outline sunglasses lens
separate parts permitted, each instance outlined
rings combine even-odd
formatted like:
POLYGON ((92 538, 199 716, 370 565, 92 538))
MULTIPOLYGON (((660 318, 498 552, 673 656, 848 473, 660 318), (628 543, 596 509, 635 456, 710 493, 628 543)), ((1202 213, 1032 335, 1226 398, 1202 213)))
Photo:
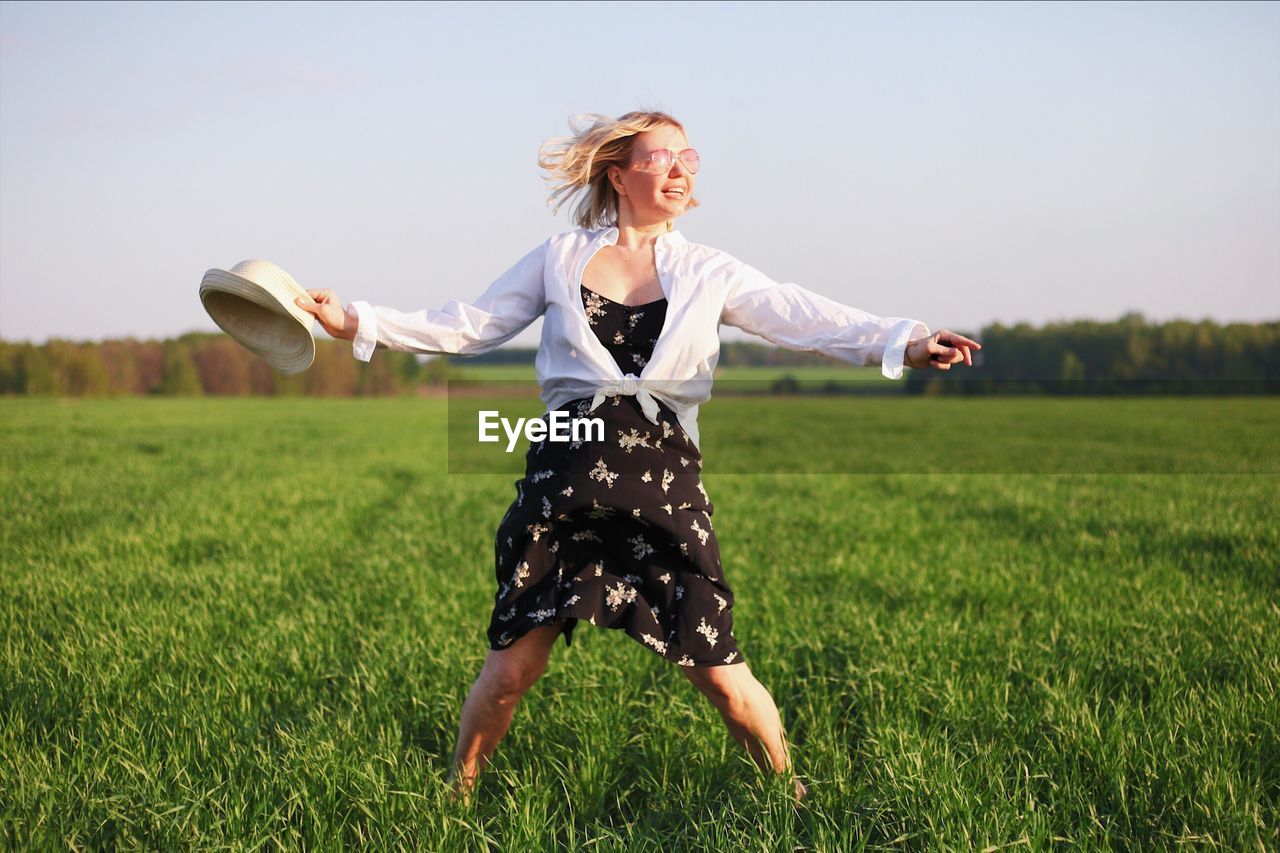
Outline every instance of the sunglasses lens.
POLYGON ((672 163, 672 159, 671 152, 664 150, 654 152, 651 156, 651 168, 656 173, 664 173, 670 170, 672 163))
MULTIPOLYGON (((671 151, 664 149, 652 153, 646 160, 640 162, 640 167, 644 170, 658 174, 664 174, 670 171, 673 165, 675 155, 671 151)), ((680 163, 691 173, 696 173, 700 166, 700 159, 698 153, 692 149, 687 149, 679 154, 680 163)))

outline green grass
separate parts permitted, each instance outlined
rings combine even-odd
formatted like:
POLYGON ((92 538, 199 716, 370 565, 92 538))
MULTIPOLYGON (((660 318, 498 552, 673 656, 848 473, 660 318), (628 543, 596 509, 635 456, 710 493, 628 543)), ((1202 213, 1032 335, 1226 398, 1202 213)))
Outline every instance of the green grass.
POLYGON ((763 779, 680 671, 621 633, 579 625, 571 650, 558 642, 547 673, 525 697, 470 810, 448 804, 443 790, 461 703, 484 658, 493 590, 492 535, 514 493, 511 475, 448 475, 444 400, 0 400, 0 757, 0 842, 7 848, 393 846, 445 849, 728 850, 1051 847, 1273 849, 1280 845, 1280 506, 1276 460, 1280 401, 1264 399, 1125 400, 869 400, 795 402, 723 398, 703 408, 705 475, 727 577, 736 591, 735 629, 745 660, 776 698, 811 795, 797 807, 780 780, 763 779), (886 463, 865 473, 777 475, 787 457, 810 456, 815 440, 790 428, 811 423, 886 463), (1007 460, 1034 459, 1036 448, 1051 461, 1026 474, 1007 460), (1076 456, 1053 456, 1069 438, 1076 456), (989 429, 966 436, 975 417, 989 429))
POLYGON ((536 383, 536 372, 533 364, 521 365, 469 365, 464 357, 451 362, 450 367, 456 371, 458 378, 470 381, 481 381, 518 380, 524 382, 536 383))

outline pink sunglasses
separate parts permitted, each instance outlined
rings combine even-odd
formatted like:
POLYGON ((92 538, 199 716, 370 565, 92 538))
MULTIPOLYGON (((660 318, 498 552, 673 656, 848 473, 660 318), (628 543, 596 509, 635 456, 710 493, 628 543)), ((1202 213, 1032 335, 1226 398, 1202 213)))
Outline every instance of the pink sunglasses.
POLYGON ((661 149, 651 152, 647 157, 637 161, 634 165, 638 170, 651 173, 662 174, 668 173, 676 160, 678 159, 687 171, 695 175, 700 167, 700 156, 695 149, 687 148, 677 154, 668 149, 661 149))

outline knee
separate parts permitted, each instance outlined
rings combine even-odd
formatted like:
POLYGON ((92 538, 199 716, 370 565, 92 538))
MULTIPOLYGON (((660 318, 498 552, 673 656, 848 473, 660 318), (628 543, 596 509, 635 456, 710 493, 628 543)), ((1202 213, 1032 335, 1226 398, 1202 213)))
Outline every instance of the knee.
POLYGON ((485 690, 491 701, 502 703, 513 703, 519 700, 528 690, 542 673, 525 667, 506 665, 488 667, 482 675, 485 690))
POLYGON ((742 677, 728 666, 709 666, 705 667, 687 667, 682 669, 699 690, 717 707, 732 714, 736 714, 746 707, 748 700, 748 692, 742 677))

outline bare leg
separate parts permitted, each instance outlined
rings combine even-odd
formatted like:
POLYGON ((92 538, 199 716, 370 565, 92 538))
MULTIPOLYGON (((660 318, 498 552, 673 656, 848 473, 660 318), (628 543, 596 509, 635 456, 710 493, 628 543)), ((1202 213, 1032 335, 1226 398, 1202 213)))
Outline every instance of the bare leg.
POLYGON ((518 701, 545 671, 551 650, 562 629, 562 623, 535 627, 504 650, 489 650, 486 660, 463 705, 453 764, 449 776, 452 798, 456 801, 469 799, 478 774, 487 763, 511 724, 518 701))
MULTIPOLYGON (((682 671, 712 703, 720 713, 732 737, 745 749, 756 764, 766 772, 784 773, 792 771, 792 761, 779 713, 770 693, 754 676, 745 662, 723 666, 681 667, 682 671)), ((793 776, 797 798, 803 797, 808 789, 798 778, 793 776)))

